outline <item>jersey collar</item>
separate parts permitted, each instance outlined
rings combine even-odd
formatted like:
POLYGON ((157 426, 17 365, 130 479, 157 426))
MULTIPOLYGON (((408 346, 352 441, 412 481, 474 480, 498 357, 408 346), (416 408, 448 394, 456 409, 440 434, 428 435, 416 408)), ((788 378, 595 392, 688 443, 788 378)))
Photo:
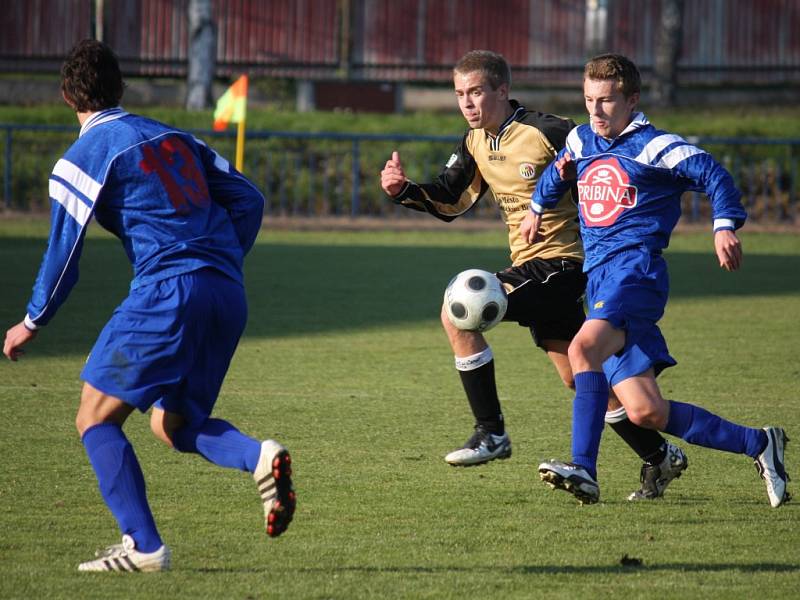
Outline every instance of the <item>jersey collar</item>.
MULTIPOLYGON (((649 121, 642 112, 633 113, 631 122, 627 126, 615 139, 618 139, 634 131, 650 125, 649 121)), ((593 132, 598 135, 592 123, 590 121, 590 126, 593 132)))
POLYGON ((98 125, 121 118, 129 114, 122 109, 120 106, 114 108, 102 110, 91 114, 82 125, 79 135, 79 137, 85 134, 90 129, 98 125))
POLYGON ((499 150, 499 143, 500 139, 511 124, 520 118, 527 110, 515 100, 509 100, 512 107, 514 109, 512 113, 500 126, 496 135, 491 134, 488 130, 484 130, 490 143, 490 148, 493 150, 499 150))

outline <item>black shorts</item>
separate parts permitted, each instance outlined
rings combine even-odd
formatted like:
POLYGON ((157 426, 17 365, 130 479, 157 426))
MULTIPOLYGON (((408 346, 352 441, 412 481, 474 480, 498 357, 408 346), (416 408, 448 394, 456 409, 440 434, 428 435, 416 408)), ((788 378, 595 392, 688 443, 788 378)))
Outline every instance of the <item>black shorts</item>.
POLYGON ((496 273, 508 293, 508 307, 503 320, 514 322, 529 328, 537 346, 541 346, 541 341, 550 339, 570 341, 576 334, 585 320, 583 301, 587 278, 583 272, 581 263, 565 259, 533 259, 519 266, 513 266, 496 273))

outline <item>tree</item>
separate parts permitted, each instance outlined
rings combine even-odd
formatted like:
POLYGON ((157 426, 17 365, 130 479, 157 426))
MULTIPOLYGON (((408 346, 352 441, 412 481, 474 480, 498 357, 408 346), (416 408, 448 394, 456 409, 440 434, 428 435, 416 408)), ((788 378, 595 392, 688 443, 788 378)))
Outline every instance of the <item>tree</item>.
POLYGON ((188 70, 186 106, 187 110, 200 110, 209 108, 213 105, 212 86, 215 71, 216 57, 216 26, 213 20, 212 5, 212 0, 190 0, 188 9, 189 29, 188 70))
POLYGON ((654 78, 652 90, 652 102, 655 106, 664 107, 673 107, 676 102, 677 74, 677 64, 680 56, 682 44, 682 31, 684 8, 684 0, 663 0, 660 24, 655 51, 654 78))

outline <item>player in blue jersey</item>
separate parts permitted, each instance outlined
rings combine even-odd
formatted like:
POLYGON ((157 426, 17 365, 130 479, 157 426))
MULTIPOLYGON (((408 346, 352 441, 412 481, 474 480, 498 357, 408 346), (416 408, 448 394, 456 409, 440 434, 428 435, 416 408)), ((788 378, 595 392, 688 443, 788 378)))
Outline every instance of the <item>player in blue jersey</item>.
POLYGON ((255 241, 262 220, 264 196, 224 158, 187 133, 123 111, 118 105, 125 89, 114 52, 101 42, 86 40, 73 47, 62 68, 62 96, 82 124, 78 139, 55 165, 48 185, 52 210, 50 239, 24 320, 7 331, 3 352, 12 361, 51 319, 78 279, 78 261, 87 227, 92 217, 120 239, 134 270, 129 295, 114 312, 94 346, 80 377, 85 381, 75 423, 98 480, 101 495, 122 530, 122 542, 97 553, 95 559, 79 564, 80 571, 160 571, 170 568, 170 551, 161 539, 148 504, 142 470, 121 426, 134 410, 151 411, 151 428, 156 436, 179 451, 198 454, 214 464, 250 472, 256 480, 263 504, 267 534, 274 537, 286 530, 295 508, 289 452, 275 440, 260 441, 244 435, 228 422, 210 416, 248 315, 241 264, 255 241))
MULTIPOLYGON (((561 148, 574 124, 571 120, 527 109, 509 97, 512 71, 503 56, 487 50, 474 50, 465 54, 453 68, 454 89, 460 110, 470 127, 435 181, 421 184, 408 179, 397 151, 381 171, 381 187, 397 203, 416 210, 424 210, 446 222, 466 213, 484 196, 491 196, 500 209, 508 231, 511 266, 496 274, 508 292, 508 307, 504 319, 529 328, 535 345, 543 349, 567 387, 574 387, 567 351, 570 341, 584 322, 583 298, 586 280, 582 270, 583 250, 580 238, 577 205, 572 193, 564 194, 557 209, 549 212, 541 226, 541 240, 534 244, 520 237, 520 226, 527 211, 538 176, 561 148)), ((443 306, 440 318, 454 354, 455 365, 475 420, 474 433, 461 448, 447 454, 444 461, 457 466, 478 465, 511 456, 511 439, 506 429, 495 379, 494 353, 482 333, 458 330, 450 321, 443 306)), ((686 469, 689 461, 681 449, 665 440, 658 432, 633 425, 614 397, 605 418, 613 430, 644 460, 640 472, 641 488, 628 495, 630 500, 646 500, 662 497, 668 484, 686 469)))
POLYGON ((538 234, 542 213, 555 205, 566 189, 577 181, 582 235, 586 257, 588 317, 568 349, 576 390, 573 413, 572 462, 549 461, 539 465, 540 477, 553 487, 573 493, 583 504, 599 501, 596 462, 610 385, 634 423, 674 435, 694 444, 749 456, 766 484, 770 505, 777 508, 788 499, 784 461, 785 432, 779 428, 754 429, 729 422, 695 405, 663 399, 655 378, 662 369, 676 364, 656 323, 664 313, 668 292, 668 275, 662 253, 680 216, 680 194, 690 189, 708 194, 713 212, 714 247, 721 267, 731 272, 741 267, 742 249, 735 232, 747 218, 730 174, 707 153, 677 136, 655 129, 636 108, 640 93, 640 77, 636 66, 624 56, 610 54, 596 57, 587 62, 584 73, 584 96, 591 123, 571 130, 564 148, 539 179, 522 232, 532 242, 538 234))

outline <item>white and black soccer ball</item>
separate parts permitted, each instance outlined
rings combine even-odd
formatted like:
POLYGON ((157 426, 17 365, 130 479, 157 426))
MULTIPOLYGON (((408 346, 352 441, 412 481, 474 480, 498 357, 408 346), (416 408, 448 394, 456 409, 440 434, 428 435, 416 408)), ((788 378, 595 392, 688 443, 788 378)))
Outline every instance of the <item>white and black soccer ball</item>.
POLYGON ((444 306, 449 319, 454 326, 461 330, 481 332, 489 330, 500 322, 504 317, 507 307, 507 295, 499 279, 492 273, 478 269, 469 269, 458 274, 449 283, 444 294, 444 306))

